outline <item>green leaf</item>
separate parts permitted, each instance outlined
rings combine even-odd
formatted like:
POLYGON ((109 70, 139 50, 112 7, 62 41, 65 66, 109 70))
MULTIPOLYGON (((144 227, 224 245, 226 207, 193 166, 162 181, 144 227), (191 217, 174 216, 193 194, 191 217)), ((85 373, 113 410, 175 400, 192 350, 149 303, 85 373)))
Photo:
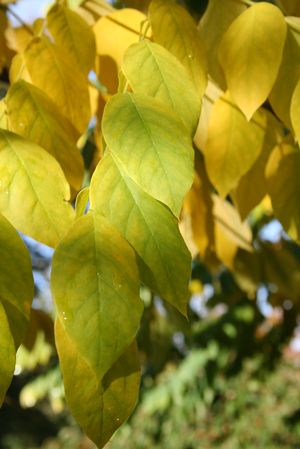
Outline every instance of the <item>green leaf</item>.
POLYGON ((106 374, 102 380, 84 356, 79 352, 76 346, 65 330, 61 321, 56 319, 55 332, 56 336, 56 343, 59 355, 63 376, 66 398, 72 414, 87 434, 96 444, 98 448, 102 448, 110 438, 114 432, 131 414, 135 406, 138 396, 140 380, 140 369, 137 354, 136 343, 132 344, 126 351, 115 363, 106 374))
POLYGON ((129 176, 143 189, 150 195, 169 206, 175 215, 179 214, 184 196, 191 186, 193 179, 193 150, 191 140, 188 131, 173 111, 146 95, 125 93, 116 95, 107 103, 104 113, 102 125, 104 138, 113 155, 129 176))
POLYGON ((212 109, 209 123, 207 139, 204 150, 205 162, 210 179, 220 194, 224 197, 233 189, 236 187, 241 178, 251 167, 257 159, 263 148, 266 124, 266 113, 263 111, 258 111, 249 123, 244 116, 231 100, 229 93, 227 93, 216 101, 212 109))
POLYGON ((52 7, 47 16, 47 27, 54 39, 55 44, 63 49, 71 56, 72 56, 78 67, 86 76, 89 72, 94 66, 96 51, 95 37, 90 27, 84 19, 83 19, 76 13, 65 6, 56 4, 52 7))
MULTIPOLYGON (((292 26, 288 26, 286 40, 284 48, 282 61, 277 78, 270 95, 270 102, 276 114, 291 130, 292 127, 290 113, 290 106, 293 93, 300 76, 300 34, 294 30, 292 26)), ((297 23, 300 31, 300 18, 286 18, 286 22, 291 19, 297 23)))
POLYGON ((15 347, 13 338, 11 334, 8 320, 3 306, 0 301, 0 320, 1 324, 0 329, 0 408, 2 404, 7 390, 11 382, 14 373, 15 363, 15 347))
POLYGON ((88 206, 89 196, 89 187, 85 187, 85 188, 81 190, 78 194, 76 198, 75 209, 76 218, 78 218, 84 215, 87 207, 88 206))
POLYGON ((196 93, 195 88, 182 64, 170 53, 161 46, 157 44, 144 40, 137 44, 131 45, 125 54, 122 69, 134 92, 148 95, 157 99, 169 106, 176 112, 192 135, 194 135, 199 119, 201 107, 201 102, 196 93))
POLYGON ((226 88, 226 83, 223 71, 217 57, 220 43, 224 34, 231 24, 247 7, 245 4, 230 0, 210 0, 204 14, 201 19, 198 27, 205 45, 209 72, 213 79, 224 89, 226 88))
POLYGON ((18 230, 50 246, 56 246, 72 223, 74 216, 74 211, 68 202, 70 195, 68 184, 60 167, 53 157, 40 147, 9 131, 0 130, 0 210, 18 230))
POLYGON ((65 329, 81 354, 96 373, 100 379, 120 356, 133 340, 137 332, 142 311, 142 302, 139 297, 139 281, 135 254, 132 248, 113 226, 102 217, 90 213, 85 216, 76 220, 73 226, 54 254, 51 285, 57 307, 58 317, 64 324, 65 329))
POLYGON ((149 9, 150 20, 153 33, 154 41, 161 45, 171 52, 186 68, 195 86, 199 98, 202 98, 207 82, 206 65, 205 50, 201 41, 195 22, 185 9, 172 0, 152 0, 149 9))
POLYGON ((267 98, 275 82, 281 61, 286 34, 287 27, 284 17, 278 8, 268 3, 262 2, 250 7, 244 12, 232 23, 222 39, 219 50, 219 59, 225 74, 228 88, 235 102, 243 112, 248 120, 252 117, 254 112, 258 109, 267 98))
POLYGON ((268 191, 271 197, 273 210, 275 215, 292 238, 300 241, 300 208, 299 204, 300 188, 300 179, 299 175, 300 165, 300 153, 296 152, 295 148, 288 144, 283 143, 275 148, 271 155, 266 169, 266 173, 268 184, 268 191))
POLYGON ((300 142, 300 78, 296 86, 293 94, 290 108, 291 118, 292 123, 296 138, 299 144, 300 142))
MULTIPOLYGON (((154 283, 149 286, 185 315, 189 295, 188 286, 191 269, 191 258, 178 229, 178 224, 169 209, 146 194, 122 171, 111 155, 107 153, 96 169, 91 182, 91 208, 107 217, 134 248, 150 270, 154 277, 154 283)), ((144 283, 150 282, 148 278, 143 278, 144 283)))
POLYGON ((61 113, 67 117, 81 135, 85 130, 90 120, 90 108, 88 86, 87 78, 83 74, 76 66, 73 61, 68 55, 55 45, 51 43, 45 38, 34 38, 24 52, 23 58, 32 83, 43 91, 60 109, 61 113))
POLYGON ((243 221, 252 209, 262 200, 267 193, 268 189, 265 174, 265 169, 271 152, 276 145, 284 136, 284 131, 283 127, 280 123, 274 116, 274 115, 266 111, 267 120, 266 131, 262 151, 252 167, 250 169, 240 180, 236 189, 233 194, 234 201, 237 207, 243 221))
POLYGON ((41 90, 26 82, 21 80, 10 87, 6 97, 8 122, 8 126, 10 130, 34 142, 42 147, 50 153, 60 164, 73 190, 78 191, 82 183, 84 167, 83 166, 83 160, 77 147, 76 148, 77 133, 69 122, 59 111, 57 107, 41 90))

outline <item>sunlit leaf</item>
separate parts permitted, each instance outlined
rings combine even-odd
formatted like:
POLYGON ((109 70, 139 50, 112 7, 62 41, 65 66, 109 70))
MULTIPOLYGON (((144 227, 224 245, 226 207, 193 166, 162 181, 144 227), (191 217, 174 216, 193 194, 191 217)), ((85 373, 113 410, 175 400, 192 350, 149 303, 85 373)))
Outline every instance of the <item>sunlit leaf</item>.
POLYGON ((182 64, 169 52, 159 45, 144 40, 137 44, 130 46, 125 55, 122 69, 134 92, 139 93, 146 94, 160 100, 173 109, 185 124, 188 130, 194 135, 199 118, 201 106, 201 102, 196 93, 195 88, 182 64))
POLYGON ((150 20, 153 32, 154 41, 161 45, 174 54, 187 69, 194 84, 199 97, 201 98, 205 90, 207 82, 205 50, 196 26, 194 21, 187 11, 173 0, 152 0, 149 9, 150 20))
POLYGON ((139 297, 139 288, 138 273, 134 251, 126 241, 109 222, 102 217, 91 213, 76 220, 70 231, 58 247, 54 255, 51 282, 51 286, 55 300, 59 319, 63 321, 64 327, 80 353, 101 379, 133 340, 137 331, 142 311, 142 303, 139 297))
POLYGON ((19 81, 11 86, 6 97, 8 122, 10 130, 25 137, 41 146, 51 154, 60 164, 64 172, 67 179, 74 190, 78 191, 81 187, 83 176, 83 160, 76 146, 76 141, 77 133, 65 117, 61 115, 58 109, 44 93, 34 86, 24 81, 19 81))
POLYGON ((47 26, 54 39, 55 44, 68 52, 68 55, 72 56, 76 62, 80 70, 87 75, 94 66, 96 51, 95 39, 91 28, 79 15, 65 6, 56 4, 52 7, 47 16, 47 26))
POLYGON ((64 52, 45 38, 35 38, 31 42, 23 54, 24 61, 32 82, 34 85, 43 90, 60 109, 61 113, 67 117, 80 133, 84 132, 88 124, 90 117, 90 108, 88 86, 87 80, 80 70, 76 69, 76 66, 71 58, 64 52))
POLYGON ((297 83, 293 94, 290 108, 291 118, 292 123, 296 138, 297 141, 300 142, 300 90, 300 78, 297 83))
POLYGON ((78 218, 84 215, 86 211, 88 205, 89 197, 89 187, 85 187, 85 188, 81 190, 78 194, 76 198, 75 209, 76 218, 78 218))
MULTIPOLYGON (((185 315, 186 307, 189 296, 188 289, 191 267, 191 259, 188 251, 179 232, 177 223, 174 217, 166 207, 149 196, 140 189, 126 174, 122 172, 111 155, 107 154, 100 163, 92 179, 91 188, 91 208, 104 215, 114 224, 134 248, 151 271, 154 277, 154 284, 148 285, 185 315)), ((149 279, 143 279, 146 284, 149 279)))
POLYGON ((193 180, 193 149, 188 131, 173 111, 160 103, 143 94, 116 94, 108 103, 104 112, 102 128, 105 141, 113 154, 122 165, 129 176, 143 189, 152 196, 168 205, 175 215, 179 214, 184 195, 189 189, 193 180))
POLYGON ((68 201, 70 196, 69 188, 62 171, 55 159, 40 147, 11 132, 0 130, 0 210, 11 222, 17 229, 42 242, 51 246, 56 246, 69 227, 73 219, 74 212, 68 201))
POLYGON ((241 2, 238 2, 230 0, 210 0, 204 14, 201 19, 198 27, 201 33, 201 38, 203 39, 206 49, 207 59, 209 72, 213 79, 224 89, 225 89, 226 84, 223 71, 218 60, 218 52, 220 43, 224 34, 237 16, 246 10, 247 6, 241 2))
POLYGON ((15 365, 15 348, 14 341, 10 329, 8 320, 3 306, 0 301, 0 320, 1 324, 0 329, 0 408, 2 404, 7 390, 11 382, 13 376, 15 365))
POLYGON ((3 98, 0 102, 0 128, 5 129, 7 129, 8 124, 7 121, 7 111, 6 104, 4 99, 3 98))
POLYGON ((292 238, 300 241, 300 207, 299 203, 300 187, 299 168, 300 170, 300 153, 295 150, 290 144, 282 144, 277 146, 271 155, 266 169, 266 173, 268 184, 268 190, 271 197, 273 209, 275 215, 292 238))
POLYGON ((57 347, 61 365, 67 402, 73 415, 89 437, 96 443, 98 448, 102 448, 112 435, 115 430, 129 417, 133 410, 138 397, 140 378, 140 371, 135 342, 126 351, 115 363, 106 374, 102 380, 87 360, 78 350, 77 346, 66 332, 61 321, 57 319, 55 329, 57 347))
POLYGON ((292 19, 297 23, 298 21, 299 32, 295 31, 292 26, 288 26, 286 40, 284 48, 282 61, 276 81, 270 95, 270 102, 274 110, 280 119, 290 128, 291 128, 290 106, 293 93, 300 76, 300 18, 287 18, 286 20, 292 19))
POLYGON ((249 170, 256 160, 261 152, 263 147, 267 117, 265 111, 258 111, 249 123, 244 116, 233 102, 228 92, 225 95, 215 102, 210 117, 207 140, 204 149, 205 163, 210 179, 220 194, 225 197, 231 190, 235 188, 243 175, 249 170))
POLYGON ((275 6, 265 2, 261 2, 253 5, 244 12, 232 23, 222 39, 219 50, 219 59, 225 74, 228 88, 235 102, 243 112, 249 121, 253 114, 267 98, 275 82, 281 61, 285 40, 287 26, 281 11, 275 6))

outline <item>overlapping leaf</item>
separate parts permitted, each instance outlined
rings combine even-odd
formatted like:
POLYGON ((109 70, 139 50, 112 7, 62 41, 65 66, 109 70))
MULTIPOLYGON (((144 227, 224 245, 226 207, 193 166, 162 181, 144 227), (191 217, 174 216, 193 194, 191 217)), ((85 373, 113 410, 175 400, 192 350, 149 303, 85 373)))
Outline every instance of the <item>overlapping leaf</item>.
POLYGON ((210 118, 207 139, 204 150, 206 167, 211 181, 222 196, 226 196, 231 190, 237 186, 238 182, 241 178, 252 166, 262 150, 265 136, 266 120, 266 114, 262 111, 258 111, 249 123, 244 116, 232 101, 230 96, 227 92, 225 95, 215 102, 210 118))
POLYGON ((300 78, 296 85, 292 98, 290 109, 292 125, 293 125, 293 129, 295 133, 296 139, 299 144, 300 140, 300 120, 299 122, 300 116, 300 78))
POLYGON ((197 97, 195 88, 182 64, 169 52, 159 45, 144 40, 137 44, 130 46, 125 55, 122 69, 134 92, 148 95, 157 99, 169 106, 176 112, 192 135, 194 135, 199 118, 201 106, 201 100, 197 97))
POLYGON ((94 66, 96 52, 96 48, 94 35, 90 27, 80 16, 70 9, 62 5, 57 4, 52 7, 47 16, 47 26, 57 46, 68 52, 74 59, 79 69, 86 75, 87 75, 94 66))
POLYGON ((177 223, 170 211, 163 205, 146 194, 122 171, 111 155, 107 154, 100 163, 92 179, 91 188, 91 208, 104 215, 114 224, 135 249, 141 258, 151 271, 154 277, 153 281, 142 271, 143 281, 150 284, 149 286, 181 312, 186 315, 186 307, 189 295, 188 287, 191 265, 190 255, 179 232, 177 223))
POLYGON ((11 222, 17 229, 50 246, 56 246, 69 227, 74 217, 74 211, 68 202, 70 195, 69 186, 59 165, 52 156, 40 147, 11 132, 0 130, 0 210, 11 222))
POLYGON ((0 301, 0 320, 1 324, 0 331, 0 408, 2 404, 7 390, 11 382, 13 376, 15 365, 15 347, 13 338, 11 334, 9 323, 3 306, 0 301))
POLYGON ((195 23, 192 18, 184 8, 179 5, 173 0, 153 0, 150 5, 149 10, 150 20, 153 32, 154 41, 163 46, 177 57, 186 68, 192 79, 199 97, 201 98, 205 90, 207 82, 205 50, 202 43, 195 23))
POLYGON ((7 112, 9 129, 14 132, 23 136, 36 143, 48 151, 60 164, 70 184, 75 191, 80 189, 83 177, 83 160, 76 146, 76 139, 77 133, 65 117, 61 115, 58 109, 44 93, 34 86, 21 80, 11 86, 6 96, 7 112))
POLYGON ((168 205, 175 215, 179 214, 184 196, 191 186, 193 179, 193 150, 190 136, 186 128, 172 110, 146 95, 125 93, 116 95, 108 102, 104 113, 102 126, 104 138, 112 153, 128 174, 136 183, 150 195, 168 205))
POLYGON ((61 321, 57 319, 55 328, 56 340, 63 376, 67 402, 73 415, 89 437, 97 444, 98 448, 102 448, 112 435, 115 430, 127 419, 132 412, 138 397, 140 378, 140 370, 135 343, 119 358, 102 379, 98 375, 88 361, 78 350, 77 346, 67 333, 61 321))
POLYGON ((142 303, 139 297, 139 286, 138 273, 134 251, 126 241, 111 224, 102 217, 90 213, 76 220, 70 231, 58 247, 54 255, 51 285, 57 307, 59 320, 63 321, 65 330, 81 355, 87 362, 100 380, 133 340, 137 331, 142 311, 142 303))
POLYGON ((282 53, 284 46, 287 26, 281 11, 275 6, 265 2, 261 2, 250 7, 244 12, 230 25, 221 42, 219 52, 219 56, 220 62, 225 74, 228 88, 235 102, 249 120, 254 113, 267 98, 274 84, 278 72, 282 57, 282 53))
POLYGON ((73 59, 69 57, 67 53, 59 48, 43 37, 33 39, 25 51, 22 56, 24 62, 32 83, 43 91, 59 107, 62 114, 66 116, 80 133, 84 132, 89 122, 90 116, 90 108, 88 86, 87 79, 80 70, 76 69, 73 59))

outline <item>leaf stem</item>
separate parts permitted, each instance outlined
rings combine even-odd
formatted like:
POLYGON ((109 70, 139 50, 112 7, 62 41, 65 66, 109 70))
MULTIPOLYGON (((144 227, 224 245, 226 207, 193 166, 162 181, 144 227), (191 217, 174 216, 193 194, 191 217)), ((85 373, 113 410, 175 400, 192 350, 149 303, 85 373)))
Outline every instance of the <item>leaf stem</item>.
POLYGON ((248 247, 248 249, 252 251, 253 248, 252 247, 249 241, 238 232, 234 229, 220 217, 214 214, 213 215, 213 216, 216 222, 217 222, 223 226, 236 237, 246 246, 248 247))

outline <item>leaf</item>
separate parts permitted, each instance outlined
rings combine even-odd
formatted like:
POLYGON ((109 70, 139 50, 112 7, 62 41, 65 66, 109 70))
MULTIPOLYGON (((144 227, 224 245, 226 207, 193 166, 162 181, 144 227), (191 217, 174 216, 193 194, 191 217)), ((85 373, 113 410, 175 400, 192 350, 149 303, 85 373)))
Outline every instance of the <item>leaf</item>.
POLYGON ((1 324, 0 329, 0 408, 4 400, 6 392, 11 382, 14 373, 15 363, 15 347, 13 338, 11 334, 9 325, 5 310, 3 306, 0 301, 0 320, 1 324))
POLYGON ((7 111, 6 104, 4 99, 3 98, 0 102, 0 128, 5 129, 7 129, 7 111))
POLYGON ((98 448, 102 448, 110 438, 114 432, 131 414, 135 406, 138 397, 140 378, 140 370, 137 355, 136 343, 132 344, 116 362, 106 374, 103 379, 99 378, 98 374, 79 351, 76 346, 65 330, 61 321, 57 319, 55 326, 56 342, 62 371, 67 402, 72 414, 90 438, 94 441, 98 448))
POLYGON ((294 16, 299 16, 300 14, 300 5, 298 1, 299 0, 281 0, 281 3, 287 15, 294 16))
POLYGON ((230 191, 236 187, 240 179, 252 166, 262 151, 265 135, 266 119, 266 115, 264 111, 258 111, 250 122, 248 122, 238 108, 232 102, 228 92, 215 102, 211 114, 209 123, 207 140, 204 149, 205 162, 208 174, 212 182, 222 197, 225 197, 230 191))
POLYGON ((192 135, 194 135, 200 115, 201 105, 201 100, 197 98, 195 88, 182 64, 169 52, 159 45, 144 40, 137 44, 130 46, 125 55, 122 69, 134 92, 145 94, 160 100, 176 112, 192 135))
POLYGON ((31 42, 22 56, 31 79, 32 83, 50 97, 53 102, 60 108, 61 113, 67 117, 81 135, 85 130, 90 120, 90 108, 88 86, 87 78, 76 67, 72 59, 64 52, 45 38, 35 38, 31 42))
POLYGON ((266 111, 267 120, 266 131, 262 151, 252 167, 250 169, 240 180, 236 189, 233 194, 234 201, 237 206, 239 212, 242 220, 244 220, 252 209, 264 198, 268 191, 266 178, 265 175, 265 169, 271 152, 277 143, 283 138, 284 132, 283 126, 279 122, 274 116, 274 115, 266 111))
POLYGON ((78 218, 84 215, 88 206, 89 198, 89 187, 85 187, 79 192, 76 198, 75 209, 76 218, 78 218))
MULTIPOLYGON (((94 31, 96 38, 96 43, 97 53, 100 57, 100 70, 98 74, 101 81, 108 89, 111 94, 117 92, 118 86, 118 73, 121 67, 126 49, 132 44, 138 42, 142 23, 146 20, 146 16, 142 13, 134 9, 126 8, 115 11, 110 14, 100 18, 96 23, 94 27, 94 31), (115 37, 112 40, 111 36, 115 37)), ((147 32, 147 37, 151 34, 147 32)))
POLYGON ((300 121, 299 123, 300 115, 300 78, 297 83, 293 94, 290 108, 291 118, 292 123, 296 138, 297 141, 300 142, 300 121))
POLYGON ((186 315, 186 308, 189 297, 188 285, 191 271, 191 258, 178 229, 177 223, 171 212, 163 205, 144 193, 120 168, 109 152, 98 166, 93 176, 91 184, 91 208, 108 218, 133 247, 152 273, 154 277, 154 284, 148 277, 142 280, 146 283, 150 281, 149 286, 182 313, 186 315))
POLYGON ((47 26, 54 39, 55 44, 68 52, 68 55, 72 56, 78 67, 86 76, 94 66, 96 51, 95 37, 89 25, 75 12, 65 6, 56 4, 50 10, 47 16, 47 26))
POLYGON ((224 34, 234 20, 247 8, 245 4, 230 0, 210 0, 204 14, 199 23, 199 28, 206 50, 207 59, 209 72, 213 79, 224 89, 226 88, 226 84, 223 71, 217 57, 220 43, 224 34))
POLYGON ((69 227, 74 218, 74 212, 68 201, 70 195, 69 188, 62 171, 56 160, 40 147, 8 131, 0 130, 0 210, 18 230, 50 246, 56 246, 69 227))
POLYGON ((115 95, 107 104, 104 112, 102 126, 104 139, 117 161, 134 181, 150 195, 168 205, 175 215, 179 214, 184 196, 191 186, 193 178, 193 150, 189 134, 184 125, 171 110, 148 96, 126 93, 115 95))
POLYGON ((78 191, 82 183, 84 167, 83 166, 83 160, 77 147, 76 148, 77 133, 69 122, 64 116, 60 114, 59 110, 43 92, 34 86, 21 80, 11 86, 7 94, 6 98, 8 122, 10 130, 36 143, 46 150, 58 161, 74 191, 78 191))
POLYGON ((224 72, 229 90, 235 102, 245 115, 248 120, 252 117, 254 113, 262 104, 268 96, 274 84, 279 68, 281 62, 287 27, 284 17, 278 8, 266 2, 261 2, 250 7, 244 12, 232 23, 222 39, 219 50, 219 59, 224 72))
POLYGON ((206 65, 205 50, 202 44, 195 22, 186 10, 172 0, 152 0, 149 9, 150 20, 153 32, 154 41, 161 45, 171 52, 186 68, 195 86, 199 98, 202 98, 207 82, 206 65))
POLYGON ((282 143, 275 148, 271 155, 266 169, 266 173, 268 185, 268 191, 271 197, 273 210, 275 215, 282 224, 285 229, 293 239, 300 240, 300 209, 299 205, 300 185, 299 173, 300 165, 300 153, 296 151, 291 145, 282 143))
MULTIPOLYGON (((287 33, 281 65, 274 85, 269 98, 273 109, 277 115, 290 129, 292 128, 290 112, 290 108, 292 96, 300 76, 300 35, 289 25, 287 29, 287 33)), ((300 29, 300 18, 286 18, 286 22, 292 19, 298 22, 298 26, 300 29)))
POLYGON ((8 48, 5 36, 5 32, 8 26, 8 23, 6 15, 4 10, 0 10, 0 72, 1 74, 4 68, 4 67, 8 67, 8 66, 13 55, 13 54, 9 48, 8 48))
POLYGON ((143 307, 139 295, 139 286, 138 273, 134 251, 117 230, 102 217, 90 213, 85 216, 76 220, 73 226, 54 254, 51 281, 51 286, 55 300, 59 319, 63 321, 64 327, 80 353, 95 372, 99 378, 102 378, 133 340, 137 332, 143 307))

